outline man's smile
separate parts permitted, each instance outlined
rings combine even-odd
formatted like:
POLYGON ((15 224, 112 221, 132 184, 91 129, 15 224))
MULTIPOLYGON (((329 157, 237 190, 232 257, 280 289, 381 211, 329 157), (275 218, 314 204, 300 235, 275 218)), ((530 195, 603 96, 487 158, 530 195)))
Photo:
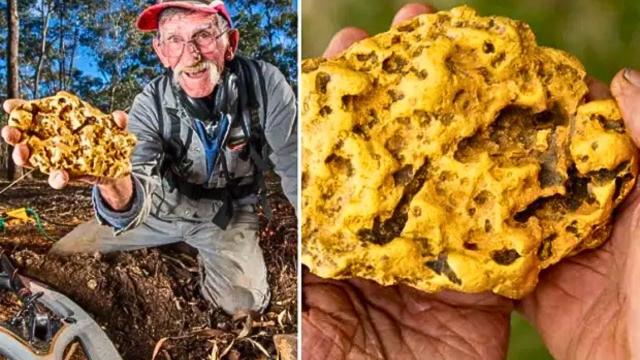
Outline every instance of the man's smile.
POLYGON ((197 64, 196 65, 184 68, 180 70, 180 73, 186 75, 190 78, 200 78, 209 69, 209 64, 205 62, 201 62, 197 64))
POLYGON ((217 68, 214 62, 204 60, 190 66, 178 67, 175 71, 175 75, 174 80, 179 83, 185 92, 190 96, 196 98, 200 98, 208 95, 212 92, 220 77, 220 73, 217 68))

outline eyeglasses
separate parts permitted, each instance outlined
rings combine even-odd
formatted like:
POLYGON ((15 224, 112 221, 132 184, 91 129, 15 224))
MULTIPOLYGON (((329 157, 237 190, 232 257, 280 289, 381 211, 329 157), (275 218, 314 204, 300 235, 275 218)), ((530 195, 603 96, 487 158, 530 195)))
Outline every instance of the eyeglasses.
POLYGON ((217 35, 213 29, 205 29, 199 31, 193 35, 189 41, 187 41, 179 35, 172 35, 166 39, 160 41, 165 50, 166 54, 171 57, 180 57, 183 53, 186 44, 191 43, 198 49, 200 53, 206 53, 211 51, 216 41, 225 34, 233 29, 228 29, 218 34, 217 35))

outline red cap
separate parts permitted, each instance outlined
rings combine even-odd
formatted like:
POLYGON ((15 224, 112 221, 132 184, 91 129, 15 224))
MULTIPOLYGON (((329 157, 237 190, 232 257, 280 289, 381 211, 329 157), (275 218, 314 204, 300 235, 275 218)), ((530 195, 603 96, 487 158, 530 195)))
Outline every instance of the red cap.
POLYGON ((221 0, 216 0, 212 1, 208 0, 177 0, 167 1, 159 0, 158 3, 147 8, 139 15, 136 25, 139 30, 144 31, 152 31, 157 30, 159 25, 158 22, 160 15, 165 8, 181 8, 190 10, 199 11, 215 14, 220 14, 226 19, 230 27, 232 27, 232 22, 228 12, 224 4, 221 0))

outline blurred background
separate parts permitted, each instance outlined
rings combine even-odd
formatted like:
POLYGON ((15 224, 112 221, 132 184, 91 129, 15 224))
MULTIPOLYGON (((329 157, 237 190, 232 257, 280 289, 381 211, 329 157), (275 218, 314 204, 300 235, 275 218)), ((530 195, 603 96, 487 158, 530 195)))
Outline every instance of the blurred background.
MULTIPOLYGON (((539 44, 566 50, 579 58, 591 75, 608 83, 618 70, 626 66, 640 68, 640 0, 546 0, 528 1, 506 0, 502 1, 480 0, 459 1, 455 0, 434 0, 429 3, 441 10, 464 4, 470 5, 482 15, 495 15, 506 16, 527 22, 535 32, 539 44)), ((373 35, 388 29, 394 14, 402 5, 412 1, 400 0, 303 0, 302 5, 302 58, 320 56, 334 33, 341 28, 347 26, 361 27, 373 35)), ((512 318, 512 331, 508 359, 533 359, 537 360, 552 359, 536 332, 521 316, 515 314, 512 318)))

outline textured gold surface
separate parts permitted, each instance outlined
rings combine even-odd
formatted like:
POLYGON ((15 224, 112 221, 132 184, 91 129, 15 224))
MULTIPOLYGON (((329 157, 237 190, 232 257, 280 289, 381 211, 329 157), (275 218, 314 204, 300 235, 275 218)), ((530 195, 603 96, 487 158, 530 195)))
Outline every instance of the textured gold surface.
POLYGON ((513 298, 521 298, 535 287, 540 270, 582 249, 596 247, 608 238, 612 211, 632 189, 637 171, 635 148, 625 132, 618 108, 613 99, 583 104, 587 90, 584 67, 568 53, 538 46, 527 24, 502 17, 478 17, 470 7, 459 7, 447 12, 420 16, 377 36, 356 43, 335 60, 311 59, 303 61, 301 90, 303 133, 303 240, 302 261, 319 276, 335 278, 364 277, 386 285, 404 283, 429 292, 450 288, 467 292, 490 291, 513 298))
POLYGON ((58 169, 66 170, 73 176, 87 175, 112 178, 121 177, 131 172, 130 157, 136 141, 135 136, 119 128, 113 120, 112 115, 106 115, 72 94, 61 91, 54 96, 28 102, 14 109, 10 114, 9 125, 20 129, 23 133, 22 142, 26 142, 31 152, 30 164, 45 173, 58 169))

